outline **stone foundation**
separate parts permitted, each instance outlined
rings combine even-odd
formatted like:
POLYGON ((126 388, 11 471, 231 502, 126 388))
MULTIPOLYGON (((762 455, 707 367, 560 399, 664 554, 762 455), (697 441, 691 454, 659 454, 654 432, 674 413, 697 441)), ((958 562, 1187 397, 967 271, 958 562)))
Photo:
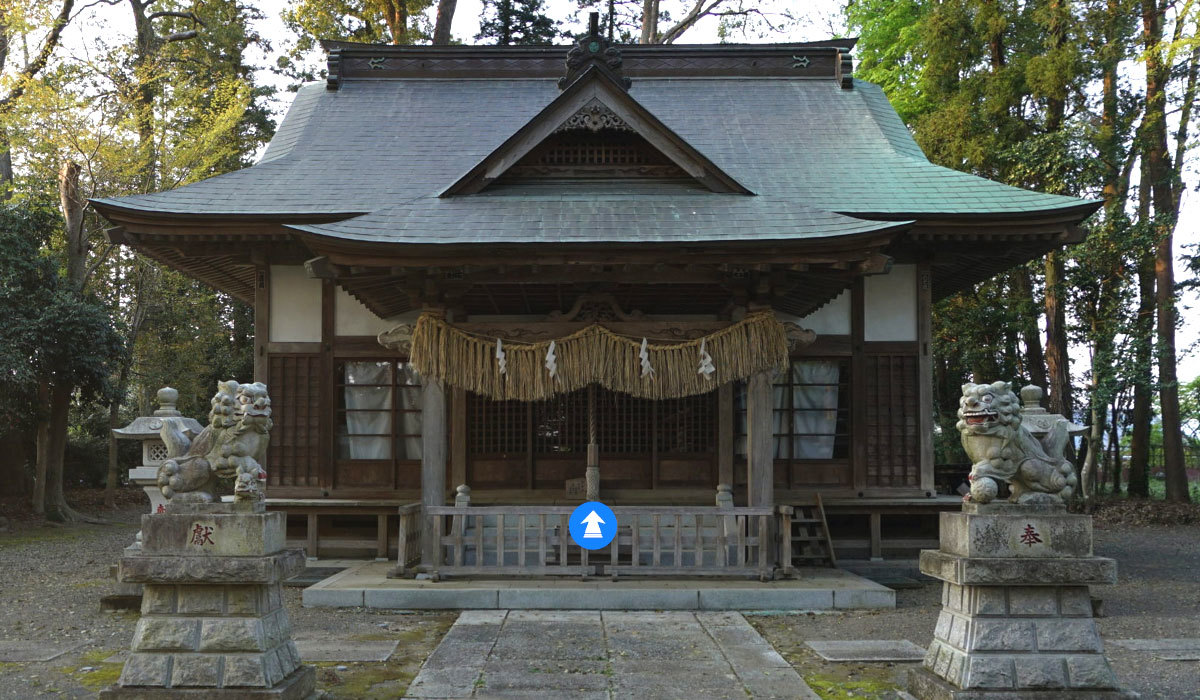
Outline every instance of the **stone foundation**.
POLYGON ((303 569, 304 559, 301 550, 282 550, 284 523, 283 513, 232 512, 232 506, 202 506, 206 512, 173 512, 143 516, 143 551, 127 555, 120 561, 120 580, 144 584, 142 615, 136 626, 130 653, 117 685, 101 693, 102 698, 156 698, 192 693, 197 697, 278 698, 305 698, 315 690, 314 669, 303 665, 291 637, 291 625, 282 601, 281 581, 303 569))
POLYGON ((1090 516, 1068 514, 1062 507, 966 504, 962 513, 942 513, 941 550, 921 552, 921 572, 943 580, 942 610, 923 667, 910 673, 909 692, 922 700, 1016 698, 1128 698, 1137 696, 1121 690, 1103 652, 1103 645, 1093 618, 1088 584, 1116 582, 1115 561, 1093 556, 1090 516))

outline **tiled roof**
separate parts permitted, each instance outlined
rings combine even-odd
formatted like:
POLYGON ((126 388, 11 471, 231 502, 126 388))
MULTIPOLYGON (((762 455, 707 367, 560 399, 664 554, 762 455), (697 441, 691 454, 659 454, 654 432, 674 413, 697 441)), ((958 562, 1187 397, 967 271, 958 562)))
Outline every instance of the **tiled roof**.
POLYGON ((348 79, 334 92, 317 83, 302 88, 262 160, 256 166, 162 193, 96 201, 100 205, 152 212, 197 215, 363 215, 333 224, 296 226, 306 232, 365 240, 415 243, 519 241, 623 241, 777 239, 843 235, 887 228, 899 220, 976 215, 996 217, 1091 211, 1094 202, 1018 189, 934 165, 926 159, 878 87, 858 80, 847 90, 831 79, 643 77, 634 81, 630 94, 680 137, 758 196, 710 193, 659 184, 630 189, 619 186, 580 191, 579 187, 494 187, 479 194, 439 199, 436 195, 490 153, 560 94, 552 79, 348 79), (889 219, 889 225, 850 217, 889 219))

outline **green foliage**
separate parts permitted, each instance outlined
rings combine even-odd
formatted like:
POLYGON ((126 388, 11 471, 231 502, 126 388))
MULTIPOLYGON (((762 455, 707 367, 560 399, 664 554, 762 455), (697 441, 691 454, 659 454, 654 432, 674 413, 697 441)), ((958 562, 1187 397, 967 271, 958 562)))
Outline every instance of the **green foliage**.
POLYGON ((61 275, 60 262, 41 248, 54 230, 62 225, 49 207, 28 206, 0 209, 0 419, 7 424, 28 425, 28 418, 39 413, 38 386, 69 386, 78 391, 83 401, 106 401, 113 390, 109 381, 112 371, 125 357, 125 348, 110 310, 92 295, 74 289, 61 275))
POLYGON ((334 40, 371 43, 414 44, 429 40, 433 30, 423 13, 433 4, 431 0, 290 0, 282 15, 283 23, 296 37, 295 43, 278 59, 277 70, 300 84, 324 77, 325 70, 321 61, 314 57, 321 41, 334 40), (402 27, 397 20, 402 17, 404 21, 402 27))
POLYGON ((543 0, 483 0, 483 14, 476 40, 491 40, 498 45, 527 45, 550 44, 560 35, 557 22, 545 14, 543 0))

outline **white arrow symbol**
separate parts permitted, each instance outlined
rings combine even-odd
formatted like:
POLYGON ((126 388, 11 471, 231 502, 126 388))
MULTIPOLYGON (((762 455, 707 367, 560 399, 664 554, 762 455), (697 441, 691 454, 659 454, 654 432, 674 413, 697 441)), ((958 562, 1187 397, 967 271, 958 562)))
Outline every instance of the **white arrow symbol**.
POLYGON ((583 538, 604 538, 599 526, 604 523, 600 516, 593 509, 589 515, 584 518, 582 522, 586 525, 583 538))

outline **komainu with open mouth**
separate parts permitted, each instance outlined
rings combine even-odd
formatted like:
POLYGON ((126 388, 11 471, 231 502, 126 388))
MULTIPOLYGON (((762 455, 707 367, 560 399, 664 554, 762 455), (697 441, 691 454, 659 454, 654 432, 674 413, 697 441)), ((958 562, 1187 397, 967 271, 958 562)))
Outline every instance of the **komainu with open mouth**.
POLYGON ((1062 455, 1069 436, 1064 421, 1059 421, 1040 441, 1022 425, 1020 401, 1007 381, 988 384, 963 384, 957 425, 963 446, 972 463, 970 493, 963 499, 985 504, 995 499, 998 493, 998 480, 1009 483, 1011 494, 1008 501, 1021 504, 1060 503, 1070 497, 1077 483, 1074 467, 1062 455))

